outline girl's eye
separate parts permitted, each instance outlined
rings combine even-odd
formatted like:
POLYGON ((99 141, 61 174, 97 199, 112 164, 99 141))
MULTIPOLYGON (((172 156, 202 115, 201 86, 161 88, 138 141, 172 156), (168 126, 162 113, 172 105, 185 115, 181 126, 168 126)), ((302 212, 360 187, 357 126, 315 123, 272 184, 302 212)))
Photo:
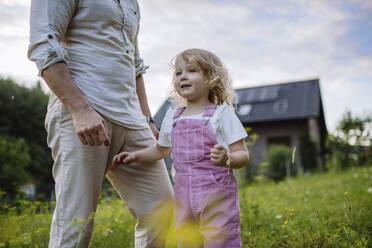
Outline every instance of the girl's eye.
POLYGON ((189 72, 196 72, 196 70, 194 69, 189 69, 189 72))

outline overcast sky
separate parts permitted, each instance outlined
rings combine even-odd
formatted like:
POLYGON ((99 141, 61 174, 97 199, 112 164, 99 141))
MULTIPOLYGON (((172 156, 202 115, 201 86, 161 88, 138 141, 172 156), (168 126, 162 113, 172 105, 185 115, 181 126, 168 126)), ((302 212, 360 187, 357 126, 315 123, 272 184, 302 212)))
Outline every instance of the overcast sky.
MULTIPOLYGON (((212 51, 220 57, 230 72, 235 88, 241 88, 259 85, 294 81, 319 77, 328 130, 332 132, 347 109, 360 116, 372 113, 372 0, 231 0, 227 1, 217 0, 138 0, 142 14, 139 47, 145 63, 151 67, 145 75, 146 87, 151 110, 154 114, 165 99, 170 88, 172 70, 169 65, 171 59, 182 50, 193 47, 203 48, 212 51)), ((38 80, 36 66, 26 58, 29 35, 29 12, 30 0, 0 0, 0 77, 10 76, 22 85, 31 86, 38 80)))

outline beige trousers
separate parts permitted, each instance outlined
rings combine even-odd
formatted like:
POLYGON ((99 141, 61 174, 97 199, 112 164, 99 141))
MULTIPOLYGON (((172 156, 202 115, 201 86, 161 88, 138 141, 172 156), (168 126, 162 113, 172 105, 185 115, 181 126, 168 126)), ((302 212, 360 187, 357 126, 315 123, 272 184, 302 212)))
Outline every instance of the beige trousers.
MULTIPOLYGON (((53 94, 49 102, 45 124, 48 134, 48 144, 52 150, 52 155, 54 160, 53 175, 55 181, 56 205, 51 226, 49 247, 75 247, 78 241, 80 247, 88 247, 93 229, 93 215, 96 210, 103 180, 105 175, 117 191, 134 217, 138 220, 135 230, 135 248, 153 247, 165 247, 166 236, 172 215, 164 215, 162 221, 163 225, 159 225, 157 213, 169 212, 169 204, 172 200, 173 194, 165 164, 162 160, 151 164, 143 164, 133 163, 127 166, 121 165, 114 170, 106 170, 111 162, 114 155, 122 151, 133 151, 147 147, 156 142, 150 128, 137 130, 128 129, 106 120, 106 125, 111 141, 110 147, 106 147, 102 145, 97 147, 85 145, 81 143, 74 130, 71 116, 66 108, 53 94), (73 224, 74 220, 85 219, 82 231, 81 223, 73 224)), ((129 247, 129 244, 122 244, 122 247, 129 247)))

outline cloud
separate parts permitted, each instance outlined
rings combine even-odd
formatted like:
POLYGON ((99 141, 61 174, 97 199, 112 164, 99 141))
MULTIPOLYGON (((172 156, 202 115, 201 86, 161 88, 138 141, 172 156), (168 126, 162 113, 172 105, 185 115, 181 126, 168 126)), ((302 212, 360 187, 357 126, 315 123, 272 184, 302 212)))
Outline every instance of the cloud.
MULTIPOLYGON (((167 95, 171 82, 172 70, 169 65, 172 58, 182 50, 192 47, 204 48, 216 53, 222 60, 230 71, 235 86, 240 88, 260 84, 283 82, 316 77, 320 78, 327 117, 328 127, 333 129, 337 119, 348 106, 353 111, 370 108, 367 102, 370 98, 365 94, 371 87, 366 83, 372 81, 372 2, 363 0, 323 1, 325 0, 291 0, 283 1, 269 0, 265 1, 253 0, 248 1, 234 0, 229 1, 215 0, 191 0, 187 1, 153 0, 151 1, 139 1, 141 9, 140 50, 142 56, 150 68, 145 75, 146 87, 152 112, 155 112, 167 95)), ((35 81, 36 67, 25 58, 24 48, 28 42, 28 16, 29 0, 3 0, 0 4, 0 47, 2 56, 18 57, 13 61, 0 60, 0 73, 13 73, 35 81), (13 68, 22 65, 23 70, 19 73, 13 68)))
MULTIPOLYGON (((359 27, 360 22, 356 22, 352 8, 345 8, 338 3, 319 0, 315 1, 295 0, 278 2, 274 1, 203 1, 202 3, 193 1, 184 1, 180 2, 155 0, 150 2, 140 2, 143 16, 141 38, 142 54, 150 65, 149 78, 156 74, 164 74, 164 80, 168 78, 168 82, 152 80, 155 85, 148 85, 150 98, 158 98, 160 92, 156 90, 159 84, 170 84, 170 76, 171 71, 167 65, 172 57, 182 50, 191 47, 199 47, 209 49, 219 55, 228 68, 234 80, 235 86, 240 88, 258 84, 291 81, 299 79, 319 77, 323 86, 328 112, 340 114, 340 105, 333 102, 337 99, 357 97, 361 89, 353 87, 353 82, 351 78, 361 74, 371 78, 371 56, 365 54, 366 46, 355 46, 355 42, 350 38, 350 30, 359 27)), ((360 0, 346 4, 355 4, 363 8, 370 7, 360 0)), ((370 22, 367 14, 358 21, 370 22)), ((361 37, 357 36, 353 38, 358 42, 361 37)), ((366 87, 362 84, 358 87, 366 87)), ((333 121, 334 116, 330 115, 333 121)))

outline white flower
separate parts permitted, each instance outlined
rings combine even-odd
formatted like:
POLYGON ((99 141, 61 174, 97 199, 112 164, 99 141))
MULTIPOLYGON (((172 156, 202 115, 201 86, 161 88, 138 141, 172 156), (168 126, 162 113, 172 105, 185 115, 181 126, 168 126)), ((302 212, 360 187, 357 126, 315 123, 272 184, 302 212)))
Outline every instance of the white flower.
POLYGON ((276 215, 277 220, 278 219, 281 219, 282 217, 282 215, 276 215))
POLYGON ((370 187, 367 189, 368 193, 372 193, 372 187, 370 187))
POLYGON ((359 175, 356 173, 355 172, 353 176, 355 177, 353 178, 358 178, 359 175))

